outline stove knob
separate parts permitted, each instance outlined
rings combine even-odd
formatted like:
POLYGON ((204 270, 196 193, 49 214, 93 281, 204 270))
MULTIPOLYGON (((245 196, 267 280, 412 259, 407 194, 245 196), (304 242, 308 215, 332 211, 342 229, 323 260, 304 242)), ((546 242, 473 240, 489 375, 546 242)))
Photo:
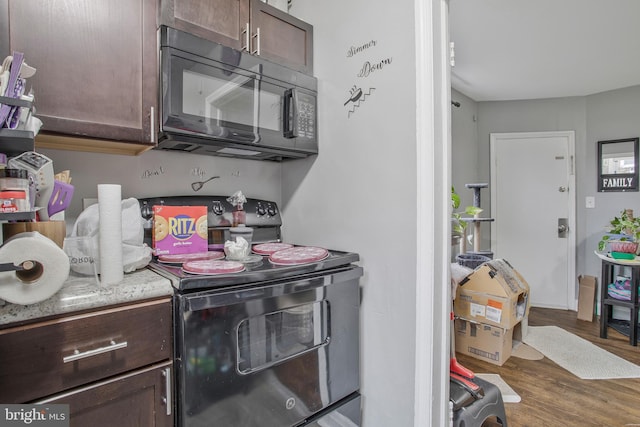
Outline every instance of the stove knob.
POLYGON ((212 202, 212 212, 216 215, 222 215, 225 211, 225 210, 220 201, 216 201, 212 202))
POLYGON ((266 214, 266 210, 265 209, 262 205, 258 205, 256 211, 258 216, 262 216, 266 214))
POLYGON ((267 212, 269 216, 275 216, 277 213, 276 207, 269 205, 267 209, 267 212))
POLYGON ((144 219, 147 220, 151 219, 153 217, 153 213, 149 205, 148 206, 148 202, 144 201, 143 204, 143 206, 141 210, 141 214, 144 219))

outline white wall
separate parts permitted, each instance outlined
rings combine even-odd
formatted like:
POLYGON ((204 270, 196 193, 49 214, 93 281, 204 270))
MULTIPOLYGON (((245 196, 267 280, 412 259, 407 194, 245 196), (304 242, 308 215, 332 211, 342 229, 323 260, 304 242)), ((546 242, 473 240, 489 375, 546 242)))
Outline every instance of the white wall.
MULTIPOLYGON (((314 25, 314 72, 319 80, 319 112, 320 155, 315 159, 283 165, 284 236, 294 236, 297 242, 317 244, 360 253, 365 275, 362 281, 361 350, 361 391, 364 397, 363 424, 368 427, 413 426, 418 413, 414 400, 421 382, 430 381, 420 376, 416 367, 416 348, 418 281, 416 265, 433 262, 433 254, 426 260, 417 259, 416 248, 420 245, 417 224, 423 219, 417 217, 419 199, 427 195, 418 194, 417 137, 416 107, 415 12, 413 2, 398 2, 356 0, 347 2, 332 0, 320 2, 297 0, 290 11, 314 25), (364 65, 382 63, 383 67, 365 76, 359 76, 364 65), (368 94, 355 103, 349 102, 353 89, 368 94), (351 47, 358 48, 355 54, 349 54, 351 47)), ((440 343, 427 350, 436 359, 444 354, 448 362, 449 350, 440 343)), ((440 413, 428 399, 421 403, 429 415, 440 413)), ((434 300, 429 299, 424 310, 433 311, 434 300)), ((438 176, 438 182, 448 189, 448 180, 438 176)), ((428 375, 438 375, 438 370, 430 367, 428 375)), ((434 216, 432 204, 428 216, 434 216)), ((436 312, 443 308, 437 303, 436 312)))

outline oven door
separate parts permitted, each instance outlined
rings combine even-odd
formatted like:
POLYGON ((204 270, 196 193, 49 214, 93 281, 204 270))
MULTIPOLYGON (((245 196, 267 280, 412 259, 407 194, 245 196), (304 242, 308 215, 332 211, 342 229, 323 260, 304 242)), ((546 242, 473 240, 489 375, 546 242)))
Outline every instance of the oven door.
POLYGON ((318 273, 301 278, 237 290, 210 291, 176 296, 176 354, 178 425, 190 427, 215 425, 252 427, 291 426, 301 424, 359 389, 359 278, 362 274, 361 267, 352 266, 331 272, 318 273))
POLYGON ((255 63, 247 68, 236 67, 171 48, 165 47, 162 51, 162 76, 163 88, 161 132, 179 139, 178 135, 199 139, 204 146, 208 140, 224 141, 244 147, 248 150, 262 146, 302 151, 317 152, 315 117, 316 95, 302 88, 294 87, 262 75, 263 64, 255 63))

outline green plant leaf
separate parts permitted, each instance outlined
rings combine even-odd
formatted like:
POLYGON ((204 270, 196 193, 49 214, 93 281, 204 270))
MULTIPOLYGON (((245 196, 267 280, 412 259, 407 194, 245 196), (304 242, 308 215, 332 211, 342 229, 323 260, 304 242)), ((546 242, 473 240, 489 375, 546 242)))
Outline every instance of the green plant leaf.
POLYGON ((460 202, 460 196, 456 193, 455 192, 454 187, 452 187, 451 192, 451 200, 453 209, 455 209, 459 208, 460 202))
POLYGON ((472 216, 474 216, 481 213, 484 210, 480 208, 473 206, 467 206, 465 209, 465 214, 472 216))

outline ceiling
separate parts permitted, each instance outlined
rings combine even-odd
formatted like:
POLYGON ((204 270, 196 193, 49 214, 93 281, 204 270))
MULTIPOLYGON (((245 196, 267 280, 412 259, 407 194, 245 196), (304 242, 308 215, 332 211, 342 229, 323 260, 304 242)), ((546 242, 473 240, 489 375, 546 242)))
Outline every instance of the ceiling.
POLYGON ((452 87, 476 101, 514 100, 582 96, 640 84, 640 0, 449 0, 450 39, 455 45, 455 65, 452 69, 452 87))

